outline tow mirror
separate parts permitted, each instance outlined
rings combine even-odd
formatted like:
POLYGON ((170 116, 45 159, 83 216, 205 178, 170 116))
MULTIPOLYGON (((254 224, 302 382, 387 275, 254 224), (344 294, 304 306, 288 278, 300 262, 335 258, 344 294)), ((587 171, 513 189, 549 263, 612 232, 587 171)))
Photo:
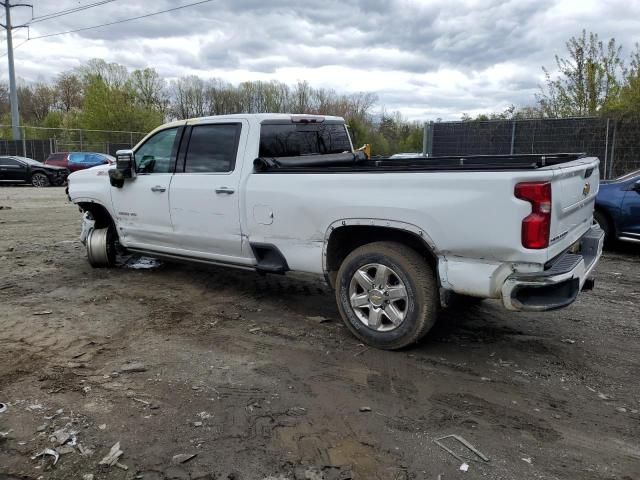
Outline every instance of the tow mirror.
POLYGON ((124 179, 131 178, 135 178, 136 174, 136 167, 134 159, 134 154, 132 150, 118 150, 116 153, 116 170, 121 173, 124 179))

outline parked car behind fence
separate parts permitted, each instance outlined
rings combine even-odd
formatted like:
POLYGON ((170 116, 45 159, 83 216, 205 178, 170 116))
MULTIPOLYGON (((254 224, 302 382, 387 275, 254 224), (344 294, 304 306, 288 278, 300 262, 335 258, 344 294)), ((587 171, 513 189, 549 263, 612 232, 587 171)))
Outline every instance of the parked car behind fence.
POLYGON ((115 158, 107 154, 92 152, 59 152, 50 154, 44 163, 47 165, 52 165, 67 168, 72 172, 100 165, 111 164, 115 164, 115 158))
POLYGON ((613 180, 601 182, 600 190, 596 199, 594 218, 604 231, 607 240, 619 240, 640 243, 640 169, 613 180))
POLYGON ((52 165, 45 165, 35 160, 29 158, 16 156, 2 156, 0 159, 0 183, 14 183, 18 184, 23 183, 30 183, 36 187, 44 187, 52 185, 61 185, 65 183, 70 171, 66 168, 52 165))

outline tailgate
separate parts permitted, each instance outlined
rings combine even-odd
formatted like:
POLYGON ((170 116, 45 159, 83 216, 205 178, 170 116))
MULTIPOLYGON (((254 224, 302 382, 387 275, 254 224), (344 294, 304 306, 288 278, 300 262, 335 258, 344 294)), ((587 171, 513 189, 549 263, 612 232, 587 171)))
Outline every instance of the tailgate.
POLYGON ((551 257, 555 256, 578 240, 590 227, 593 222, 593 210, 597 193, 599 189, 599 159, 590 157, 554 167, 554 175, 552 179, 552 216, 549 253, 551 257))

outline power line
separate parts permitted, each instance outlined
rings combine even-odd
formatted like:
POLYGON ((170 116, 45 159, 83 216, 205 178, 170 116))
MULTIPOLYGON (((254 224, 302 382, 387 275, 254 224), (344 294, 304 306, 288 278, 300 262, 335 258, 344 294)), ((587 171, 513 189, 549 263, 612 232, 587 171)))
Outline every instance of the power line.
POLYGON ((40 16, 35 17, 28 23, 32 24, 71 14, 88 9, 99 6, 116 1, 117 0, 102 0, 91 4, 83 5, 60 11, 47 14, 40 16))
POLYGON ((183 9, 189 7, 211 2, 212 0, 202 0, 200 1, 168 9, 151 13, 138 16, 116 21, 93 26, 80 28, 66 31, 32 37, 31 36, 30 40, 45 38, 88 30, 108 26, 114 25, 152 16, 183 9))
MULTIPOLYGON (((24 40, 24 41, 13 47, 14 50, 20 47, 25 44, 30 40, 28 38, 24 40)), ((0 54, 0 58, 4 57, 4 56, 8 55, 8 51, 4 52, 5 53, 0 54)))

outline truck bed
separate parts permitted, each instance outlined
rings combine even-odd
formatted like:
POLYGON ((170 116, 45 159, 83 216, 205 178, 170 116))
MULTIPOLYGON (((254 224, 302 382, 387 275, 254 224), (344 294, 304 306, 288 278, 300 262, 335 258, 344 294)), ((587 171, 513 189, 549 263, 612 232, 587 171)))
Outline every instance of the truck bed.
POLYGON ((532 170, 566 163, 587 157, 585 153, 522 154, 514 155, 485 155, 420 157, 405 159, 391 159, 387 157, 376 157, 369 159, 360 154, 345 153, 330 155, 315 155, 288 157, 259 157, 254 162, 255 173, 338 173, 430 171, 495 171, 532 170))

